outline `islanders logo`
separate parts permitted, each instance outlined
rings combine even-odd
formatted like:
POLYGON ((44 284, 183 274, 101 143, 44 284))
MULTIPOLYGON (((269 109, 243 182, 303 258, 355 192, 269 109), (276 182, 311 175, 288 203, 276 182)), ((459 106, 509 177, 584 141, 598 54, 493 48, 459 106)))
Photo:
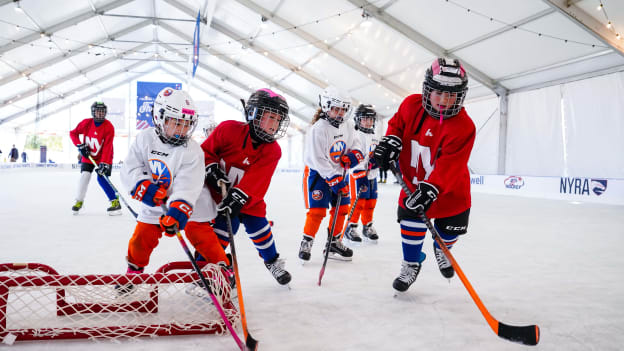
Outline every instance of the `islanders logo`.
POLYGON ((599 196, 603 194, 606 190, 607 188, 607 180, 605 179, 591 179, 590 187, 595 194, 599 196))
POLYGON ((341 140, 338 140, 332 144, 329 151, 330 157, 335 163, 339 163, 341 157, 345 150, 346 146, 345 142, 341 140))
POLYGON ((157 184, 167 189, 170 187, 172 179, 171 173, 166 164, 162 161, 158 159, 149 159, 149 164, 152 175, 152 181, 157 184))
POLYGON ((322 199, 323 197, 323 192, 320 190, 314 190, 312 193, 312 199, 318 201, 322 199))
POLYGON ((170 96, 173 92, 174 91, 170 88, 166 89, 163 93, 164 96, 170 96))

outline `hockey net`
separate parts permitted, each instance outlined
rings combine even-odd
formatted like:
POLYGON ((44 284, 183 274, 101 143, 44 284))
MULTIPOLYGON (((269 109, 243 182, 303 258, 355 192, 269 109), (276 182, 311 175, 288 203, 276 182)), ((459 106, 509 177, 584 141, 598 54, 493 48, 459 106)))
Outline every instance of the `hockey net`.
MULTIPOLYGON (((36 263, 14 264, 0 264, 0 341, 10 344, 17 340, 40 340, 44 339, 107 338, 112 339, 128 337, 191 334, 222 334, 228 330, 206 291, 194 284, 199 279, 189 262, 170 262, 151 275, 147 273, 126 275, 59 275, 52 267, 36 263), (132 285, 133 290, 127 294, 120 293, 119 287, 132 285)), ((241 316, 230 298, 231 289, 219 266, 208 264, 201 267, 211 290, 223 308, 228 319, 235 326, 241 316)))

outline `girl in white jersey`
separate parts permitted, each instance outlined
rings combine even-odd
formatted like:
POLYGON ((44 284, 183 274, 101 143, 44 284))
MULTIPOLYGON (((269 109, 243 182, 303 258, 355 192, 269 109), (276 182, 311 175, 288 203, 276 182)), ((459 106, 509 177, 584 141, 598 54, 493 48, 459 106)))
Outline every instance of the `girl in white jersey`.
MULTIPOLYGON (((304 160, 305 168, 303 181, 305 204, 308 210, 299 253, 299 258, 309 262, 313 241, 330 204, 334 207, 340 206, 333 233, 334 238, 329 249, 330 258, 345 260, 351 261, 353 254, 352 250, 343 245, 340 238, 345 218, 349 210, 350 201, 347 182, 344 178, 346 169, 355 167, 363 158, 361 141, 354 137, 353 129, 342 123, 351 106, 350 98, 336 88, 331 86, 325 89, 319 96, 319 107, 313 119, 313 123, 306 136, 304 154, 304 160), (339 192, 343 194, 340 204, 336 204, 339 192)), ((334 212, 332 208, 330 222, 332 223, 334 212)))
MULTIPOLYGON (((214 256, 215 251, 224 259, 225 254, 208 222, 216 216, 216 206, 208 190, 204 188, 204 156, 199 144, 190 138, 197 124, 197 116, 193 101, 187 92, 166 87, 156 97, 152 114, 155 127, 144 130, 138 134, 121 169, 121 179, 133 198, 143 203, 134 232, 129 242, 127 259, 128 267, 127 273, 142 273, 149 260, 152 251, 158 244, 163 232, 168 236, 175 236, 177 232, 186 228, 185 234, 194 247, 206 258, 214 256), (168 211, 163 216, 162 203, 167 205, 168 211), (197 224, 206 222, 205 227, 197 224), (192 231, 193 222, 197 222, 192 231)), ((126 293, 131 286, 118 287, 119 293, 126 293)))
POLYGON ((344 237, 353 242, 361 242, 362 240, 356 230, 360 218, 363 225, 362 235, 376 244, 378 237, 376 230, 373 227, 373 213, 376 205, 377 197, 377 185, 378 167, 372 155, 375 148, 379 142, 380 137, 376 130, 375 125, 377 114, 372 105, 360 104, 354 114, 354 121, 355 137, 360 139, 365 153, 365 160, 353 169, 350 176, 351 206, 353 206, 359 192, 359 197, 353 213, 345 230, 344 237))

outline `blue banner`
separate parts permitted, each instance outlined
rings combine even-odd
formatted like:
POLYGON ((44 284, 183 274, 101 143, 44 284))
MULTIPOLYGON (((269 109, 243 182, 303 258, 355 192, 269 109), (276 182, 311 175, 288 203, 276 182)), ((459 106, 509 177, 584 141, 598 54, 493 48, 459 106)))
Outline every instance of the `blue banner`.
POLYGON ((193 66, 192 73, 192 77, 194 78, 199 61, 199 57, 200 37, 200 12, 198 11, 194 33, 193 42, 193 57, 192 62, 193 66))
POLYGON ((153 127, 153 123, 151 115, 154 99, 161 90, 168 87, 178 90, 182 90, 182 83, 147 82, 137 81, 137 108, 136 129, 138 130, 153 127))

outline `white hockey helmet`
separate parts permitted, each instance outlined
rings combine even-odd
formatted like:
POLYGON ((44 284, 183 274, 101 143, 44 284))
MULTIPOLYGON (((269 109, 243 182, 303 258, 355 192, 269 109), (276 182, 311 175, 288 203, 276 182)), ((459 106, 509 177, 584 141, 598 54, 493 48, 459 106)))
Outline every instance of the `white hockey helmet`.
POLYGON ((344 117, 348 114, 351 107, 351 100, 348 95, 334 86, 327 86, 319 95, 319 104, 324 116, 333 126, 337 127, 344 121, 344 117), (335 107, 346 110, 342 116, 338 115, 334 117, 329 116, 329 112, 335 107))
POLYGON ((189 139, 198 123, 198 117, 193 100, 187 92, 167 87, 160 91, 155 100, 152 112, 152 116, 156 132, 164 143, 175 145, 184 145, 189 139))

